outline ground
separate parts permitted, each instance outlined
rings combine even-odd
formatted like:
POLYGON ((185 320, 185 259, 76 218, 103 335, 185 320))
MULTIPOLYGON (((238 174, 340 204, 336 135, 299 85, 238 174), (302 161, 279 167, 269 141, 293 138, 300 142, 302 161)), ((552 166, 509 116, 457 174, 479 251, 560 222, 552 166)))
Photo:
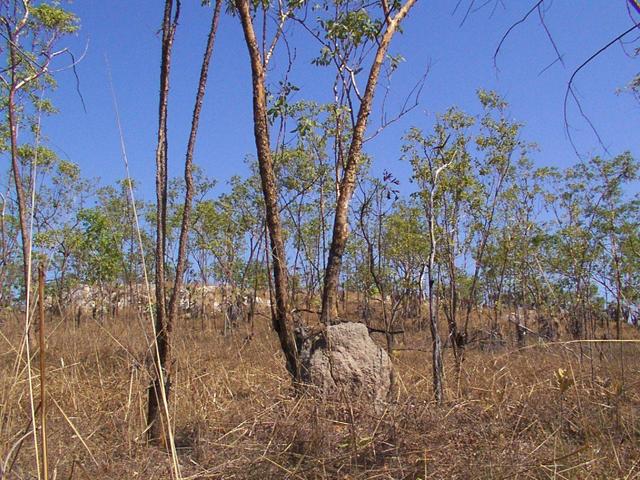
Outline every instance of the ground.
MULTIPOLYGON (((632 327, 623 328, 626 344, 608 341, 540 343, 532 338, 523 349, 511 342, 491 350, 469 347, 458 376, 450 349, 445 349, 446 402, 440 407, 433 402, 428 333, 409 329, 393 357, 399 386, 395 400, 379 415, 357 398, 337 398, 330 402, 295 393, 288 378, 276 338, 264 316, 259 316, 251 339, 246 325, 224 338, 214 327, 192 320, 181 320, 176 329, 170 414, 175 425, 175 440, 182 479, 262 479, 273 478, 320 479, 517 478, 640 479, 640 344, 632 327)), ((144 442, 147 375, 148 320, 131 315, 103 321, 88 320, 76 328, 72 320, 49 319, 47 325, 48 439, 49 479, 171 479, 172 459, 165 449, 144 442)), ((18 319, 11 317, 0 327, 0 460, 8 479, 37 478, 33 439, 24 435, 30 428, 29 388, 23 362, 16 361, 21 329, 18 319)), ((39 376, 35 376, 33 386, 36 408, 39 396, 39 376)), ((33 356, 35 373, 39 357, 33 356)))

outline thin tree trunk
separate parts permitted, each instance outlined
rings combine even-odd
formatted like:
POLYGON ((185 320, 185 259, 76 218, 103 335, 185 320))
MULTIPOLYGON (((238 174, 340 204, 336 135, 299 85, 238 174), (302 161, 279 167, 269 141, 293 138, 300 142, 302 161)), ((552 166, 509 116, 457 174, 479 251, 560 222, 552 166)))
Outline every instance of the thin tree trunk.
POLYGON ((432 339, 432 355, 433 385, 434 395, 437 403, 441 404, 443 400, 443 370, 442 349, 441 340, 438 329, 438 325, 437 310, 434 306, 434 290, 435 280, 433 276, 433 272, 435 267, 436 241, 435 230, 435 215, 434 208, 435 186, 430 193, 429 231, 430 245, 430 253, 427 271, 428 275, 429 317, 430 332, 432 339))
POLYGON ((190 227, 190 222, 193 198, 193 178, 192 174, 194 153, 201 111, 206 89, 210 61, 212 56, 221 8, 222 0, 217 0, 215 6, 202 64, 192 119, 191 129, 186 152, 184 176, 185 184, 185 192, 183 214, 179 239, 178 256, 173 290, 169 306, 169 322, 173 321, 177 315, 177 307, 182 286, 187 254, 186 252, 190 227))
POLYGON ((0 199, 2 203, 0 210, 0 248, 2 253, 0 259, 0 307, 4 306, 5 300, 4 294, 5 290, 4 286, 8 273, 8 252, 6 235, 5 222, 6 199, 4 195, 0 194, 0 199))
POLYGON ((170 336, 173 326, 166 317, 165 274, 167 198, 167 156, 168 150, 167 127, 169 83, 169 78, 172 48, 179 6, 173 23, 171 19, 173 7, 173 0, 166 0, 165 4, 162 28, 162 51, 160 81, 159 112, 159 119, 156 156, 156 191, 157 203, 155 269, 155 293, 156 299, 155 332, 156 351, 154 357, 154 377, 148 389, 148 399, 147 422, 149 426, 148 435, 149 440, 154 441, 162 439, 164 433, 163 424, 160 413, 161 398, 168 399, 170 384, 170 375, 171 349, 170 336))
MULTIPOLYGON (((25 283, 25 294, 29 286, 26 281, 29 277, 29 267, 28 263, 29 253, 31 249, 31 241, 28 230, 27 213, 26 197, 18 160, 18 147, 17 132, 18 128, 16 114, 15 96, 16 92, 12 89, 10 92, 8 100, 8 118, 10 133, 10 142, 12 169, 16 192, 18 208, 19 223, 22 242, 22 253, 23 259, 22 263, 23 269, 23 279, 25 283)), ((15 55, 11 47, 11 55, 13 59, 15 55)), ((13 64, 15 60, 11 59, 13 64)))
POLYGON ((457 285, 457 275, 455 263, 455 257, 453 252, 454 248, 450 243, 447 247, 447 268, 448 270, 450 283, 449 288, 449 296, 448 300, 449 304, 448 327, 449 331, 449 337, 454 355, 456 365, 458 365, 459 359, 459 348, 461 343, 461 339, 457 323, 458 298, 457 285))
POLYGON ((21 233, 23 261, 23 277, 25 284, 25 292, 30 288, 28 284, 29 272, 28 260, 31 249, 31 239, 28 232, 26 195, 20 170, 18 155, 18 124, 16 98, 19 80, 17 70, 19 62, 18 53, 20 47, 19 40, 20 33, 26 24, 28 16, 28 5, 25 5, 25 11, 24 16, 13 30, 6 23, 10 62, 10 87, 7 102, 8 120, 10 139, 10 149, 12 170, 14 178, 18 207, 19 224, 21 233))
POLYGON ((286 361, 287 369, 296 381, 300 379, 300 368, 292 328, 293 324, 289 307, 289 294, 286 255, 278 204, 278 194, 270 146, 269 127, 267 116, 266 77, 265 69, 254 29, 248 0, 235 0, 242 25, 244 36, 251 62, 252 76, 254 136, 256 144, 261 184, 265 202, 266 222, 270 239, 276 307, 273 321, 286 361))

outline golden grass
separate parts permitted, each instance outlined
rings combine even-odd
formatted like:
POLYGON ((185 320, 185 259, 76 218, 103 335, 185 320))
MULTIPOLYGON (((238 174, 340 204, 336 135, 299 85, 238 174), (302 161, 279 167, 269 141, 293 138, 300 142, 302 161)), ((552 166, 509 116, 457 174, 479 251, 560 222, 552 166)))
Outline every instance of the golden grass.
MULTIPOLYGON (((357 399, 340 398, 327 401, 293 394, 275 338, 260 316, 252 341, 248 341, 244 326, 225 338, 212 329, 201 331, 199 321, 181 320, 175 331, 175 365, 170 406, 183 478, 191 479, 226 478, 356 479, 479 478, 640 479, 640 344, 594 343, 529 344, 524 350, 511 345, 493 352, 469 349, 458 379, 449 349, 446 353, 446 403, 438 408, 431 399, 430 354, 411 349, 394 354, 399 380, 397 400, 381 415, 375 415, 357 399), (558 380, 561 367, 566 380, 558 380)), ((149 383, 147 342, 137 318, 119 318, 98 323, 90 320, 75 329, 72 322, 49 320, 46 362, 50 408, 47 427, 50 479, 171 479, 171 457, 165 451, 145 444, 146 389, 149 383)), ((14 376, 20 326, 9 318, 0 329, 0 465, 5 465, 7 479, 32 479, 36 472, 33 442, 24 436, 31 426, 26 375, 14 376)), ((426 349, 430 342, 427 333, 414 332, 406 334, 407 347, 426 349)), ((638 335, 625 327, 625 336, 638 335)))

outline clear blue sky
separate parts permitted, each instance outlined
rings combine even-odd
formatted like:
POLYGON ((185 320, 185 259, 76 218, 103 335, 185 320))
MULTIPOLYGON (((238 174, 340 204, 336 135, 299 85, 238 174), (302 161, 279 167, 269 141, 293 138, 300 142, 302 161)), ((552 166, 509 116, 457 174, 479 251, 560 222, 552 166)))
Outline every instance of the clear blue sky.
MULTIPOLYGON (((624 0, 570 0, 552 3, 546 15, 547 24, 563 56, 567 67, 557 64, 540 74, 556 57, 536 14, 512 32, 498 59, 499 71, 494 68, 492 56, 504 32, 534 4, 533 0, 506 2, 492 13, 492 4, 472 14, 461 27, 462 11, 452 14, 457 0, 419 0, 404 25, 404 33, 393 41, 391 53, 400 53, 407 59, 394 78, 392 96, 399 101, 429 65, 430 72, 421 98, 420 106, 365 147, 374 158, 375 170, 389 169, 406 181, 408 167, 399 161, 401 136, 412 124, 428 129, 435 114, 454 104, 472 114, 479 110, 474 91, 479 87, 497 90, 510 102, 513 119, 526 123, 524 138, 537 142, 542 150, 534 158, 539 165, 567 166, 577 160, 565 133, 563 121, 563 100, 567 82, 574 69, 604 44, 632 25, 624 0)), ((133 176, 140 182, 143 196, 152 198, 154 185, 154 163, 160 44, 158 33, 162 14, 162 2, 112 0, 79 0, 65 5, 80 17, 82 28, 69 45, 79 55, 88 43, 88 53, 77 69, 87 110, 85 114, 75 89, 75 78, 70 71, 60 73, 54 100, 61 113, 46 120, 43 127, 52 145, 61 156, 79 164, 85 176, 100 177, 104 185, 124 176, 105 60, 109 57, 133 176)), ((252 134, 249 62, 238 19, 225 14, 221 20, 195 159, 209 175, 224 183, 232 174, 246 174, 244 158, 255 153, 252 134)), ((635 133, 640 117, 640 105, 628 94, 616 94, 640 69, 640 62, 628 57, 617 44, 580 73, 575 83, 584 107, 613 155, 626 150, 639 153, 640 137, 635 133)), ((180 175, 201 57, 212 10, 200 6, 200 0, 183 0, 182 15, 175 42, 170 105, 170 174, 180 175)), ((297 98, 329 99, 331 84, 309 60, 317 47, 310 38, 299 35, 295 40, 298 57, 291 81, 301 87, 297 98)), ((603 154, 594 136, 572 105, 569 116, 579 150, 585 154, 603 154)), ((272 80, 279 78, 276 58, 272 80)), ((372 115, 374 127, 379 117, 372 115)))

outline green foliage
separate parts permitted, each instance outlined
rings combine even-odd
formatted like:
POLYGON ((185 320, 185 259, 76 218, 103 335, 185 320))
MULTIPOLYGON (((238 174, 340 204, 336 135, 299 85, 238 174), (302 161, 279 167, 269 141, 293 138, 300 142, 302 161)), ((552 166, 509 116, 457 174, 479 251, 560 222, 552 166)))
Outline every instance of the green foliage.
POLYGON ((61 34, 68 34, 76 32, 79 28, 79 19, 73 14, 59 7, 57 2, 50 3, 42 3, 31 8, 32 28, 41 28, 61 34))
MULTIPOLYGON (((257 230, 259 236, 261 231, 259 217, 261 210, 260 205, 253 202, 257 191, 252 180, 244 181, 237 177, 233 177, 229 182, 231 189, 230 193, 222 194, 215 200, 204 199, 196 203, 193 216, 193 226, 194 238, 191 245, 200 255, 200 263, 201 275, 207 277, 209 273, 213 273, 218 280, 228 285, 237 286, 242 284, 250 265, 247 261, 247 251, 248 235, 257 230), (212 255, 214 259, 213 266, 203 263, 202 256, 212 255)), ((256 271, 253 264, 252 269, 256 271)))
POLYGON ((35 146, 28 144, 23 144, 18 147, 17 151, 20 162, 24 165, 30 165, 35 161, 39 167, 51 167, 57 160, 57 155, 53 150, 41 145, 35 146))
POLYGON ((81 225, 82 235, 80 239, 80 254, 85 263, 84 278, 90 283, 113 282, 117 277, 122 264, 122 252, 117 246, 121 244, 122 237, 104 212, 96 208, 81 210, 78 214, 78 219, 81 225))
POLYGON ((385 220, 384 242, 385 246, 384 250, 390 266, 394 281, 398 288, 409 288, 417 282, 422 267, 426 261, 428 254, 427 230, 420 207, 416 204, 399 201, 394 207, 385 220))
POLYGON ((354 47, 358 47, 364 40, 374 40, 379 32, 381 27, 381 21, 378 19, 372 19, 367 9, 362 8, 357 10, 340 13, 337 18, 328 20, 319 20, 320 25, 325 31, 326 39, 333 40, 349 41, 354 47))

